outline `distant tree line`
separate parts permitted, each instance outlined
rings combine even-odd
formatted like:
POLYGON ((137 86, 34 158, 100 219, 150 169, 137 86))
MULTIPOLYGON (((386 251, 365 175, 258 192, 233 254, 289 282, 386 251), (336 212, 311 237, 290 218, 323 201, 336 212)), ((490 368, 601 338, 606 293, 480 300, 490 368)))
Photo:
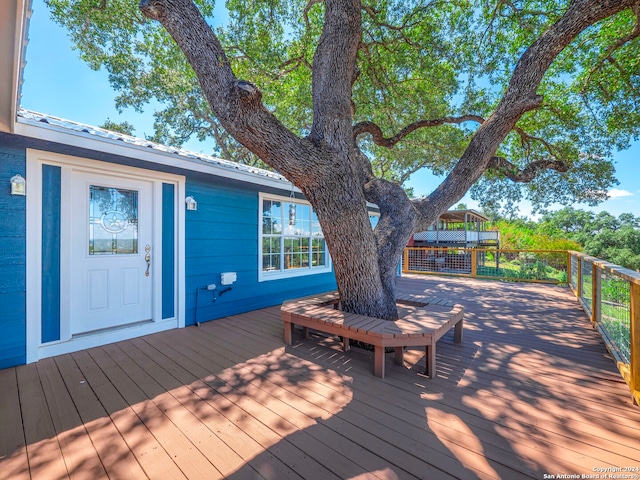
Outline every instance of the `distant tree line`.
POLYGON ((501 247, 507 249, 547 249, 576 250, 627 268, 640 271, 640 217, 629 213, 622 214, 617 217, 607 212, 595 213, 570 207, 561 210, 545 214, 539 221, 534 221, 524 218, 509 219, 497 218, 493 220, 493 228, 497 228, 501 234, 501 247))

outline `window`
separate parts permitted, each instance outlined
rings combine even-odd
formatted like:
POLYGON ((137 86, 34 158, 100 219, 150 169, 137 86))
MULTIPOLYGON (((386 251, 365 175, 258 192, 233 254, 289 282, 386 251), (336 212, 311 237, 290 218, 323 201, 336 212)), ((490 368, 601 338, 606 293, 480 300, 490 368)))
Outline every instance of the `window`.
POLYGON ((111 255, 134 254, 138 253, 138 191, 91 185, 89 189, 89 255, 111 255))
POLYGON ((330 260, 317 216, 308 203, 297 199, 267 195, 260 195, 260 260, 259 281, 264 280, 327 272, 331 270, 330 260))

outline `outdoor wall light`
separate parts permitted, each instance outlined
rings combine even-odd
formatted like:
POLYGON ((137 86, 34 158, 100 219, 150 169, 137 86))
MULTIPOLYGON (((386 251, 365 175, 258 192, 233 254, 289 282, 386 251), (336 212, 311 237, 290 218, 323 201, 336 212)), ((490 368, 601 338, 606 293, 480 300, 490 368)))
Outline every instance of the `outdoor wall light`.
POLYGON ((26 196, 26 180, 20 174, 16 174, 10 179, 11 187, 11 195, 17 195, 26 196))
POLYGON ((188 210, 197 210, 197 203, 193 196, 189 196, 185 198, 186 208, 188 210))

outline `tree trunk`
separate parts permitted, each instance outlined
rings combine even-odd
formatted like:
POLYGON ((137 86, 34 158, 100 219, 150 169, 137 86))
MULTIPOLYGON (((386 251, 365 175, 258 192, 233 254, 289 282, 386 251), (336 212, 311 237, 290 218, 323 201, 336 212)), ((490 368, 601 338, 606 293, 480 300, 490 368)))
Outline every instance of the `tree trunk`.
POLYGON ((332 259, 341 302, 342 309, 348 312, 392 320, 397 319, 397 310, 395 302, 395 288, 389 289, 389 284, 384 282, 381 275, 377 248, 373 231, 364 199, 356 199, 344 184, 335 184, 330 195, 320 195, 308 194, 308 198, 315 206, 332 259))
POLYGON ((317 212, 334 265, 343 308, 350 312, 392 320, 398 318, 395 303, 395 271, 404 247, 416 229, 425 229, 444 211, 459 200, 488 167, 496 150, 524 113, 540 106, 543 99, 536 93, 542 77, 559 52, 587 27, 634 4, 638 0, 572 0, 565 14, 540 37, 522 56, 515 69, 510 83, 495 112, 477 130, 464 154, 443 183, 427 198, 411 202, 400 186, 374 177, 370 163, 358 148, 353 125, 351 97, 353 83, 357 77, 357 55, 362 35, 361 0, 324 0, 324 27, 314 55, 312 74, 313 121, 308 138, 295 136, 262 105, 260 90, 251 83, 236 79, 220 42, 191 0, 141 0, 140 8, 147 17, 160 21, 184 53, 194 69, 206 98, 219 121, 233 137, 300 188, 317 212), (375 232, 371 229, 366 201, 374 202, 380 207, 381 217, 375 232))

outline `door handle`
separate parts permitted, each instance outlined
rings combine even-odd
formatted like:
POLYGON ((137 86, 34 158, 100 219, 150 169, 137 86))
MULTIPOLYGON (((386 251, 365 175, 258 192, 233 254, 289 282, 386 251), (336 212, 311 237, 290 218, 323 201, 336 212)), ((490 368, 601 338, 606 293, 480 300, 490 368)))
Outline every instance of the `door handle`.
POLYGON ((149 277, 149 273, 151 261, 151 257, 150 252, 151 248, 150 245, 146 245, 145 250, 146 254, 145 256, 145 260, 147 264, 147 266, 145 274, 146 277, 149 277))

